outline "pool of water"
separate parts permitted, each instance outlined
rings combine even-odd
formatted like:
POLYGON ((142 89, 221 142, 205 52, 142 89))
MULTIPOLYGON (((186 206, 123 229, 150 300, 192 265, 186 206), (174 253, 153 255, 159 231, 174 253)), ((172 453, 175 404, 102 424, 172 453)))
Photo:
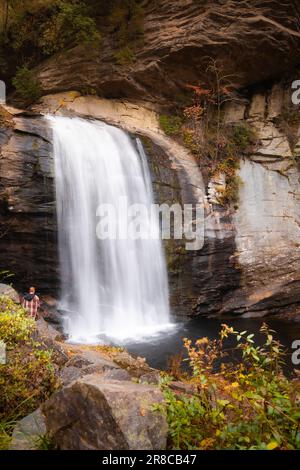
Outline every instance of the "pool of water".
MULTIPOLYGON (((171 356, 179 354, 183 351, 183 343, 182 339, 186 337, 193 340, 206 336, 211 339, 217 338, 223 322, 239 331, 247 330, 250 333, 254 333, 257 344, 263 344, 263 336, 258 332, 263 322, 267 323, 269 327, 276 331, 276 335, 286 350, 286 368, 290 371, 299 367, 292 364, 291 357, 293 351, 292 346, 293 340, 300 340, 300 322, 286 322, 273 319, 227 319, 197 318, 184 322, 178 323, 175 328, 147 339, 148 340, 132 341, 125 344, 126 349, 133 354, 145 357, 148 363, 153 367, 165 370, 168 368, 168 362, 171 356)), ((233 337, 226 344, 229 348, 236 345, 236 341, 233 337)))

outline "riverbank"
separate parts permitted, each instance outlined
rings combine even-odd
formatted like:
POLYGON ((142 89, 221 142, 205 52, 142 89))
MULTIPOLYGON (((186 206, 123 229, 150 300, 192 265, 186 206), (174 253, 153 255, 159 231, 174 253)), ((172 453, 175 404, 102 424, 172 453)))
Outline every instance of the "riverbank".
POLYGON ((74 345, 65 342, 59 331, 40 318, 35 324, 26 315, 22 308, 3 295, 0 304, 0 337, 7 345, 7 363, 0 366, 0 447, 17 450, 26 449, 96 449, 145 449, 149 450, 170 449, 294 449, 300 447, 299 422, 299 400, 300 382, 297 374, 287 379, 282 370, 284 356, 282 348, 271 330, 263 325, 260 332, 265 341, 260 346, 254 343, 252 334, 240 333, 229 327, 223 327, 217 340, 198 336, 196 341, 184 339, 184 348, 188 362, 188 370, 180 358, 171 362, 169 371, 162 371, 149 366, 144 357, 135 357, 123 348, 109 345, 74 345), (231 348, 233 338, 236 348, 243 357, 237 362, 231 348))

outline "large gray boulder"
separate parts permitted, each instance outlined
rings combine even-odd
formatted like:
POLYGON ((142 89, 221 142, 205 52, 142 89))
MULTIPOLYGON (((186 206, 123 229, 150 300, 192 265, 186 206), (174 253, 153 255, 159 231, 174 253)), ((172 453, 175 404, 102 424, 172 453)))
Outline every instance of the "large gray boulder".
POLYGON ((55 445, 62 450, 124 450, 128 449, 141 450, 157 450, 166 448, 167 430, 167 425, 165 417, 162 413, 153 410, 153 405, 163 401, 163 396, 160 390, 154 386, 148 385, 143 385, 127 381, 107 380, 99 374, 92 374, 79 379, 55 394, 42 406, 46 421, 47 430, 55 445))
POLYGON ((46 429, 44 416, 39 407, 37 410, 20 420, 15 427, 12 436, 12 438, 9 449, 12 450, 35 450, 39 448, 41 440, 46 434, 46 429))
POLYGON ((43 319, 41 318, 36 321, 36 329, 33 334, 33 338, 40 343, 40 347, 44 349, 48 349, 52 350, 53 354, 52 358, 54 363, 59 367, 62 367, 69 359, 68 355, 64 348, 64 344, 60 340, 62 337, 61 333, 43 319))
POLYGON ((41 339, 47 341, 47 340, 52 341, 57 341, 61 339, 62 335, 59 331, 47 322, 42 318, 39 318, 36 322, 36 330, 41 339))
POLYGON ((8 297, 16 303, 20 303, 20 300, 19 295, 15 289, 9 285, 2 283, 0 283, 0 296, 3 295, 7 296, 8 297))
POLYGON ((62 385, 65 386, 78 379, 86 375, 97 373, 103 374, 110 373, 110 374, 105 376, 115 380, 130 380, 131 378, 129 374, 126 370, 123 370, 116 364, 96 351, 83 350, 79 353, 72 356, 60 371, 60 377, 62 385))

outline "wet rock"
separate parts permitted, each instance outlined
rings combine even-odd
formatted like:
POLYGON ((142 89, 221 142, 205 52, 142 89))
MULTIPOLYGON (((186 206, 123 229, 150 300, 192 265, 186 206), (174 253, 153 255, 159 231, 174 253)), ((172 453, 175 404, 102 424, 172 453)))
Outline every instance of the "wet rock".
POLYGON ((167 425, 164 415, 152 409, 154 403, 161 403, 163 399, 161 392, 153 386, 135 384, 131 382, 109 381, 103 380, 99 374, 93 374, 84 377, 72 383, 67 387, 53 395, 51 399, 44 403, 43 408, 46 419, 46 426, 51 438, 58 447, 63 450, 124 450, 128 449, 143 450, 166 449, 167 425))
POLYGON ((39 291, 47 292, 58 285, 57 272, 58 267, 57 262, 56 226, 53 178, 53 164, 51 134, 47 121, 43 116, 19 116, 11 115, 13 127, 3 130, 5 137, 1 145, 0 174, 0 264, 14 273, 14 282, 19 291, 23 291, 31 285, 36 285, 39 291))
POLYGON ((48 322, 55 325, 61 325, 62 321, 62 316, 59 310, 58 309, 58 300, 54 297, 50 295, 43 295, 41 299, 41 303, 39 311, 39 315, 43 318, 48 322))

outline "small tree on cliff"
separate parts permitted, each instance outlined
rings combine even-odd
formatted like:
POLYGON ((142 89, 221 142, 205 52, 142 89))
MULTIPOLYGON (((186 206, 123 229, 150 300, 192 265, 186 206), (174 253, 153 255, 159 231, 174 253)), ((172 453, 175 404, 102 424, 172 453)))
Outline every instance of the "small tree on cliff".
POLYGON ((242 101, 237 91, 239 87, 238 83, 233 80, 237 77, 231 74, 226 74, 222 66, 216 59, 208 58, 207 60, 208 64, 206 69, 208 76, 207 82, 211 85, 208 87, 200 84, 196 85, 187 84, 187 88, 193 91, 193 105, 184 109, 184 113, 185 117, 191 120, 194 137, 194 142, 195 146, 211 156, 217 162, 220 150, 224 144, 224 140, 222 130, 223 125, 222 112, 222 108, 226 102, 242 101), (210 143, 213 140, 213 150, 210 146, 208 149, 206 143, 210 143), (212 126, 214 132, 212 137, 212 126))

